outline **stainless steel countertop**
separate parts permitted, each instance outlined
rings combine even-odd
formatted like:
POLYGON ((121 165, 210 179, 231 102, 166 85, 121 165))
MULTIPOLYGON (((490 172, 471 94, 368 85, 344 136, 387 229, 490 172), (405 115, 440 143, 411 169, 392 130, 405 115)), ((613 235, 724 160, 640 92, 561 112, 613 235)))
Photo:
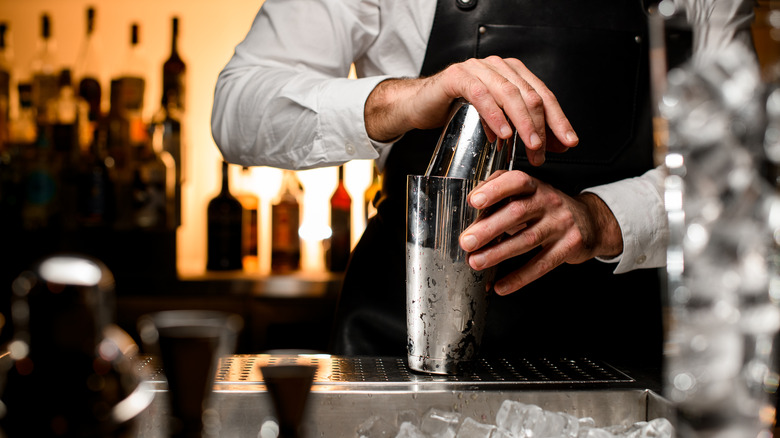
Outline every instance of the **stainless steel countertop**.
MULTIPOLYGON (((415 414, 420 415, 432 407, 455 411, 481 422, 492 422, 503 401, 509 399, 537 405, 548 410, 565 412, 578 417, 592 417, 598 425, 630 424, 659 417, 669 418, 672 413, 670 405, 663 397, 643 386, 642 381, 608 364, 586 358, 481 360, 471 372, 453 376, 419 374, 409 370, 403 358, 384 358, 372 357, 350 358, 319 354, 258 354, 254 355, 233 355, 221 358, 210 403, 212 417, 219 426, 219 437, 257 437, 263 422, 274 416, 273 406, 262 377, 261 366, 291 364, 316 366, 317 370, 307 404, 307 437, 355 437, 360 424, 372 417, 380 416, 391 422, 399 421, 399 415, 415 414)), ((157 395, 152 407, 142 419, 138 436, 162 436, 167 408, 165 376, 152 357, 141 358, 139 367, 149 380, 157 395)))

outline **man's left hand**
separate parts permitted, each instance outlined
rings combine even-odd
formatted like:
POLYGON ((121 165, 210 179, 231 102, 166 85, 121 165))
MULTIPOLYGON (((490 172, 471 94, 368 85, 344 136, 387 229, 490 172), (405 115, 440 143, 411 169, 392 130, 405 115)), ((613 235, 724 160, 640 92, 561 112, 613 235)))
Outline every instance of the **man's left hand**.
POLYGON ((496 282, 494 289, 500 296, 512 293, 544 275, 563 263, 578 264, 597 256, 610 258, 622 253, 622 237, 619 225, 607 205, 596 195, 587 192, 573 198, 522 171, 498 171, 469 194, 469 202, 474 208, 489 210, 460 235, 460 246, 469 253, 469 263, 475 270, 482 270, 541 246, 541 250, 525 265, 496 282))

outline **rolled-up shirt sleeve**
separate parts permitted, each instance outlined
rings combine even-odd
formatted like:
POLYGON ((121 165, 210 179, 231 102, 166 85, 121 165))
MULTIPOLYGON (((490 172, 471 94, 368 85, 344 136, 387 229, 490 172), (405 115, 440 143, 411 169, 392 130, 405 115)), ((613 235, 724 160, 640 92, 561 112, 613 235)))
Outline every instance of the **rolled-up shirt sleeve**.
POLYGON ((301 169, 339 164, 354 159, 376 159, 388 145, 371 141, 365 131, 363 111, 367 97, 377 84, 388 76, 377 76, 359 79, 347 79, 351 63, 371 45, 379 29, 378 3, 371 1, 348 0, 316 2, 297 0, 267 0, 260 9, 245 39, 236 47, 234 55, 219 75, 215 90, 211 124, 214 140, 227 161, 243 165, 301 169))
POLYGON ((641 268, 658 268, 666 265, 666 251, 668 240, 667 218, 663 200, 663 190, 664 170, 660 167, 651 170, 640 176, 586 189, 584 192, 594 193, 602 199, 611 210, 620 227, 623 241, 623 253, 612 259, 598 259, 604 262, 617 263, 614 273, 618 274, 641 268))

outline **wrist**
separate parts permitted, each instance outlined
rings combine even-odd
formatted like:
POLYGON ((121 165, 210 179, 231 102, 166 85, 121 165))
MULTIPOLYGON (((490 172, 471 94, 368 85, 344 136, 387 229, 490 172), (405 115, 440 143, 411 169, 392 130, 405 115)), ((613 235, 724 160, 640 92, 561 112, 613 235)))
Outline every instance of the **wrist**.
POLYGON ((623 252, 623 242, 621 229, 614 215, 606 203, 599 197, 592 193, 587 192, 578 195, 577 199, 585 205, 590 221, 591 225, 593 252, 594 257, 608 258, 613 258, 619 255, 623 252))

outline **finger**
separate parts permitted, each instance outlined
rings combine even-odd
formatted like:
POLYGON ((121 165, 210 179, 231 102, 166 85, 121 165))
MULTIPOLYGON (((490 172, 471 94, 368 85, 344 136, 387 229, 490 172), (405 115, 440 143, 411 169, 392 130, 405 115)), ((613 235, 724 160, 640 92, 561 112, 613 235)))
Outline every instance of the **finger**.
MULTIPOLYGON (((544 100, 532 84, 528 81, 504 60, 498 57, 490 57, 485 59, 486 63, 500 75, 503 80, 493 86, 495 98, 515 127, 519 138, 524 142, 529 160, 534 165, 541 165, 544 161, 544 154, 546 138, 544 100)), ((526 69, 522 72, 528 76, 534 76, 526 69)))
POLYGON ((520 171, 502 171, 493 173, 485 182, 478 185, 468 196, 469 204, 473 207, 479 209, 483 209, 493 205, 502 200, 514 196, 527 196, 535 192, 538 186, 537 181, 529 175, 520 171))
POLYGON ((501 138, 506 139, 512 136, 513 130, 503 110, 496 100, 494 95, 497 84, 508 81, 480 60, 476 59, 471 59, 452 65, 446 69, 446 79, 442 84, 447 87, 446 93, 453 97, 463 97, 473 105, 487 126, 501 138))
POLYGON ((570 123, 553 92, 519 60, 512 58, 506 60, 509 65, 516 69, 519 73, 534 89, 541 97, 544 103, 543 105, 545 120, 554 135, 562 145, 568 148, 576 146, 579 142, 579 138, 570 123))
POLYGON ((515 271, 498 280, 494 285, 495 292, 499 295, 506 295, 514 292, 524 287, 545 275, 565 262, 565 257, 562 252, 550 247, 545 247, 527 263, 515 271))
MULTIPOLYGON (((551 234, 550 230, 540 224, 540 222, 534 222, 531 224, 524 222, 525 223, 499 226, 503 230, 517 230, 518 228, 522 231, 510 234, 508 238, 504 238, 494 244, 488 245, 491 241, 484 242, 485 247, 478 250, 469 255, 469 264, 473 269, 482 270, 496 265, 501 262, 528 252, 539 246, 544 245, 550 238, 551 234)), ((471 235, 477 237, 482 230, 474 230, 471 235)))

